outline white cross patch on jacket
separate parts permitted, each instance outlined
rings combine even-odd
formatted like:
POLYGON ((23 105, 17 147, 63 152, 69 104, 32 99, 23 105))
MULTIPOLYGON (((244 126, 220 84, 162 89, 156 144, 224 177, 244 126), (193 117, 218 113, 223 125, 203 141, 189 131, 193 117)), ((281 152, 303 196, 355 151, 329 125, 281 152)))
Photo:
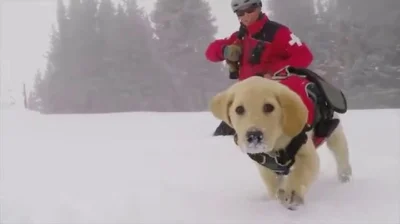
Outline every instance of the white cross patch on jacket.
POLYGON ((301 41, 297 36, 292 33, 290 34, 291 40, 289 41, 289 45, 294 46, 292 45, 297 44, 298 46, 302 46, 302 42, 301 41))

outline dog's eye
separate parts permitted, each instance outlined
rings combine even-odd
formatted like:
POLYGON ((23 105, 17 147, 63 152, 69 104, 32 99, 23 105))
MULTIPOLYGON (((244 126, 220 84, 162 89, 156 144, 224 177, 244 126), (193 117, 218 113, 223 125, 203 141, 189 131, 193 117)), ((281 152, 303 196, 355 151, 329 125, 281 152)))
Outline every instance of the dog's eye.
POLYGON ((265 113, 270 113, 274 110, 274 106, 272 104, 266 103, 265 105, 264 103, 263 110, 265 113))
POLYGON ((243 115, 245 111, 244 107, 242 106, 237 106, 235 110, 235 112, 239 115, 243 115))

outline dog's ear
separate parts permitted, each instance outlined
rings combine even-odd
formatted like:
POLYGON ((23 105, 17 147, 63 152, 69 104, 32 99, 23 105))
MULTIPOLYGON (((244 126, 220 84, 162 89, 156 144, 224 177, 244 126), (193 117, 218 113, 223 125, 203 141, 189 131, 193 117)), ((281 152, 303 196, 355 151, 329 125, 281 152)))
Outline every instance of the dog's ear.
POLYGON ((283 115, 282 120, 282 125, 284 133, 290 137, 294 137, 300 133, 304 128, 307 123, 308 117, 308 110, 300 97, 296 93, 289 89, 290 88, 284 87, 277 96, 277 98, 281 106, 283 115))
POLYGON ((211 99, 209 107, 212 114, 217 118, 223 121, 227 124, 232 127, 229 114, 229 109, 233 101, 233 95, 230 91, 226 90, 218 93, 211 99))

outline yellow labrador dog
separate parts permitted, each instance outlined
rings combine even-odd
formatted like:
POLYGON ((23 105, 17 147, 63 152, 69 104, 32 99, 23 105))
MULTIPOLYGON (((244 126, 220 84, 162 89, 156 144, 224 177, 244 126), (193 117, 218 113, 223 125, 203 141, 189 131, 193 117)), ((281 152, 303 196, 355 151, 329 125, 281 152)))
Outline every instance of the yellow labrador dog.
MULTIPOLYGON (((236 131, 235 142, 243 152, 250 156, 263 155, 268 155, 272 158, 277 158, 278 151, 288 149, 292 141, 300 135, 306 126, 309 112, 299 95, 286 86, 277 81, 256 76, 236 83, 224 91, 220 92, 211 99, 210 110, 215 117, 224 121, 236 131)), ((254 159, 262 179, 268 190, 269 195, 279 200, 286 208, 293 210, 304 203, 304 198, 310 186, 316 179, 319 169, 319 158, 312 138, 313 130, 305 130, 303 141, 299 146, 287 175, 281 175, 263 164, 267 162, 265 156, 259 160, 254 159)), ((326 140, 327 146, 333 153, 337 166, 337 174, 341 182, 347 182, 350 178, 352 173, 349 159, 349 155, 346 137, 340 124, 326 140)))

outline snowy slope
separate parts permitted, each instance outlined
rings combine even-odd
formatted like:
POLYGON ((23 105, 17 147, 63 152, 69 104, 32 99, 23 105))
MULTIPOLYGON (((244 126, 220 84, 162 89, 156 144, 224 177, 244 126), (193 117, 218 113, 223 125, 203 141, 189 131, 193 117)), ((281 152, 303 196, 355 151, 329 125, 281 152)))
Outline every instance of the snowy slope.
POLYGON ((286 224, 291 223, 374 224, 378 223, 399 224, 400 178, 400 139, 400 110, 351 111, 342 118, 350 142, 354 179, 350 184, 342 185, 336 180, 334 162, 325 146, 319 150, 322 160, 321 176, 306 199, 306 206, 297 211, 290 211, 266 198, 266 191, 252 162, 236 148, 230 137, 209 137, 219 122, 207 113, 131 113, 92 115, 40 115, 33 112, 1 111, 1 140, 0 223, 5 224, 18 223, 31 224, 35 223, 46 224, 114 224, 141 223, 145 224, 200 223, 241 223, 269 223, 286 224))

